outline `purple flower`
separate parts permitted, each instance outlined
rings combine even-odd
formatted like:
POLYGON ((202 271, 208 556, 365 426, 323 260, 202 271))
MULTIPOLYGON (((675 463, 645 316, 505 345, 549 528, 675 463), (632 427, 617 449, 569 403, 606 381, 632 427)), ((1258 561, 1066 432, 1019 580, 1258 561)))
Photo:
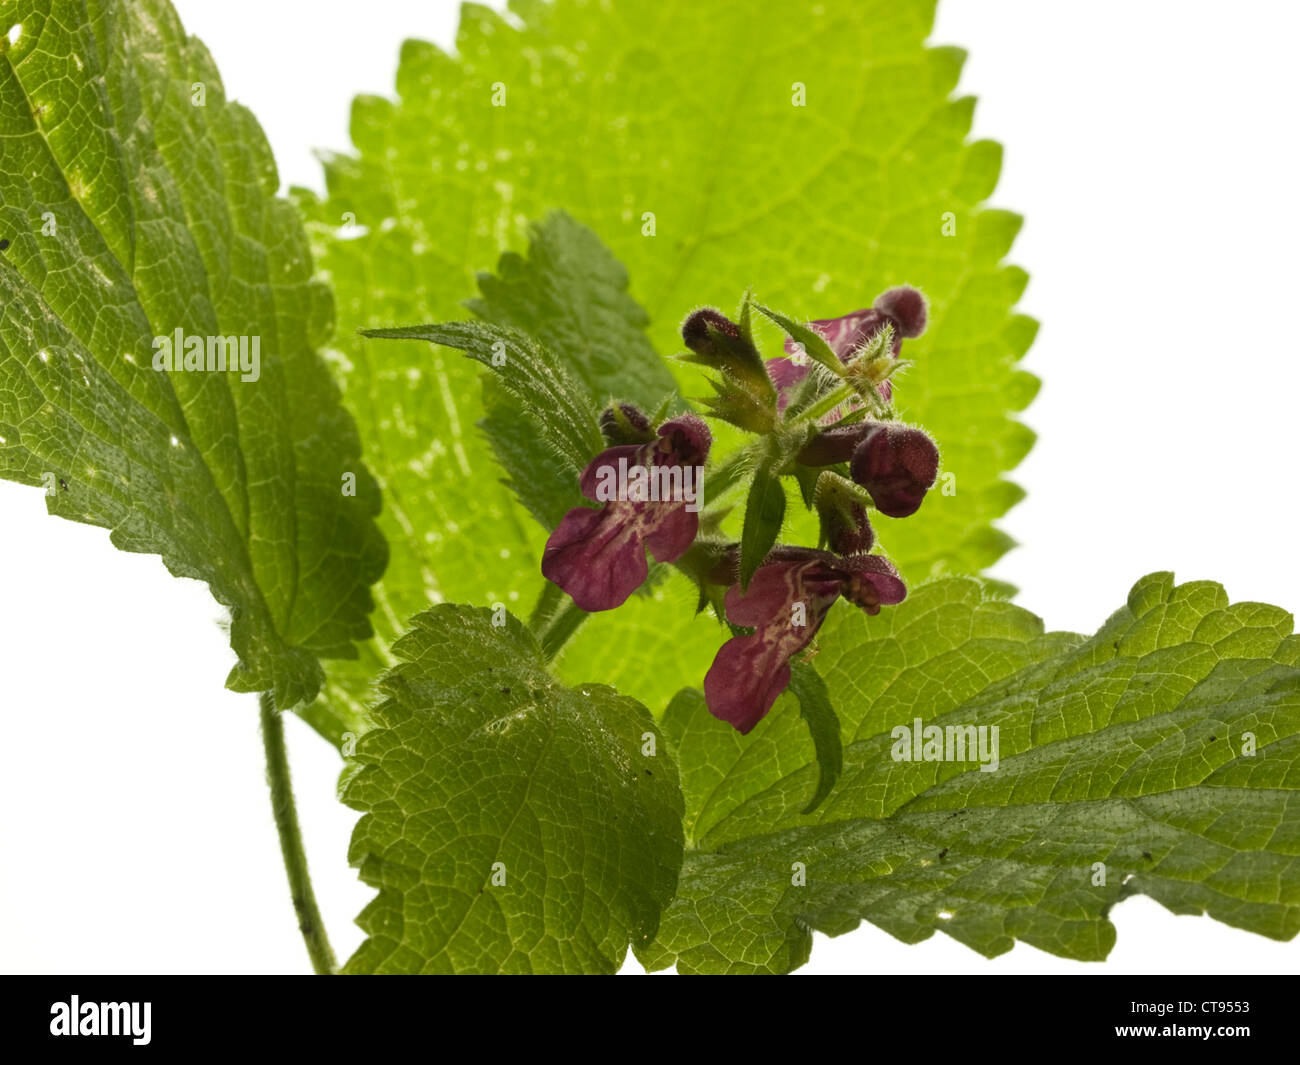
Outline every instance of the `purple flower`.
POLYGON ((708 711, 745 735, 765 716, 790 681, 789 659, 809 645, 833 604, 841 595, 872 615, 878 613, 882 604, 901 603, 907 591, 895 568, 881 556, 860 555, 844 558, 808 548, 780 547, 773 551, 742 593, 738 584, 728 590, 725 601, 726 616, 733 624, 755 628, 753 634, 734 637, 721 646, 703 684, 708 711))
POLYGON ((926 493, 934 484, 938 474, 939 452, 933 440, 921 430, 896 424, 867 421, 820 431, 799 452, 797 461, 808 466, 826 466, 848 461, 852 480, 867 489, 879 511, 891 517, 908 517, 919 509, 926 493))
POLYGON ((661 424, 655 439, 648 443, 615 445, 599 453, 582 472, 578 486, 586 499, 605 504, 599 509, 575 507, 566 514, 547 541, 541 564, 542 574, 568 593, 578 607, 588 612, 612 609, 622 604, 648 576, 647 546, 658 562, 673 562, 686 552, 698 533, 698 473, 707 458, 712 436, 704 422, 695 415, 686 414, 661 424))
MULTIPOLYGON (((919 291, 905 285, 886 291, 876 298, 872 307, 856 311, 838 318, 812 321, 807 324, 823 337, 841 361, 847 363, 851 356, 887 324, 893 326, 892 355, 899 358, 902 340, 919 336, 924 332, 927 319, 926 301, 919 291)), ((790 358, 798 353, 795 341, 787 339, 784 346, 787 356, 769 360, 767 364, 769 374, 779 390, 779 409, 784 410, 794 389, 808 374, 809 368, 806 355, 801 366, 790 358)), ((887 402, 892 396, 891 384, 886 381, 877 386, 881 395, 887 402)))

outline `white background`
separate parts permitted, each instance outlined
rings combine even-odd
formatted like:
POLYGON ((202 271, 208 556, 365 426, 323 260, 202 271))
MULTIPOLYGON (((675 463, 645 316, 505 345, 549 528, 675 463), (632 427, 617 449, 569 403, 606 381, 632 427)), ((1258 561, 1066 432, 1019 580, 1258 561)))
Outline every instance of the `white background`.
MULTIPOLYGON (((980 96, 975 133, 1005 143, 1004 176, 993 201, 1028 218, 1011 257, 1034 277, 1021 307, 1044 323, 1026 364, 1046 381, 1027 418, 1041 440, 1015 477, 1030 493, 1003 525, 1023 545, 996 568, 1052 627, 1091 631, 1122 601, 1135 578, 1156 568, 1223 582, 1232 596, 1300 608, 1293 446, 1300 375, 1294 308, 1298 285, 1294 57, 1300 9, 1284 1, 1240 0, 1230 5, 1122 0, 1043 4, 1040 0, 955 0, 942 6, 932 41, 970 49, 960 91, 980 96)), ((156 558, 115 552, 105 532, 47 517, 41 491, 0 481, 1 703, 5 756, 0 782, 0 969, 17 972, 306 972, 265 793, 255 700, 222 689, 232 659, 206 587, 170 577, 156 558)), ((322 185, 312 148, 346 149, 350 96, 390 92, 400 40, 418 35, 451 47, 457 11, 451 2, 176 0, 184 23, 213 49, 229 94, 249 105, 265 127, 286 184, 322 185)), ((809 972, 1300 972, 1300 942, 1279 944, 1132 899, 1113 911, 1120 941, 1104 967, 1065 962, 1023 945, 991 963, 941 935, 907 948, 872 927, 816 946, 809 972)), ((326 922, 341 958, 362 938, 351 920, 370 897, 344 857, 354 815, 334 800, 338 755, 296 718, 286 721, 306 843, 326 922)))

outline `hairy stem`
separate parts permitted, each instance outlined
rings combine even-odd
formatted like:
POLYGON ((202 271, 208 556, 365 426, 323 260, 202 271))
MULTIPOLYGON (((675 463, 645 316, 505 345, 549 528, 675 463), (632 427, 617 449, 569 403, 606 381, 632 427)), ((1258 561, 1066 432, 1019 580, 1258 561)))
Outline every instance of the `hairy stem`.
POLYGON ((587 617, 587 613, 578 608, 564 591, 548 580, 544 586, 528 622, 528 627, 538 639, 543 649, 545 661, 550 662, 587 617))
POLYGON ((282 722, 270 694, 264 692, 259 695, 260 720, 267 765, 267 777, 271 793, 272 808, 298 923, 315 973, 322 975, 332 974, 336 966, 336 959, 327 937, 312 887, 292 790, 282 722))
POLYGON ((739 481, 748 468, 752 467, 754 460, 751 451, 751 444, 734 451, 718 463, 714 469, 708 471, 706 481, 711 500, 721 498, 739 481))
POLYGON ((562 605, 566 594, 553 582, 546 580, 527 623, 529 629, 540 639, 546 628, 562 605))
POLYGON ((574 604, 571 599, 567 599, 551 619, 545 630, 539 635, 546 661, 551 662, 558 652, 581 625, 588 615, 574 604))

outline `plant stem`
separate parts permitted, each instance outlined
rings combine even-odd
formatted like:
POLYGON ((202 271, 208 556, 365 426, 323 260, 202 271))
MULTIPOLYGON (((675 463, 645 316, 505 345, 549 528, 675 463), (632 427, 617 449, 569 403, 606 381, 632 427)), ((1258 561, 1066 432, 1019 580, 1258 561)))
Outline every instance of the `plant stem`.
POLYGON ((548 580, 544 582, 536 603, 527 623, 528 627, 540 640, 547 626, 562 605, 565 594, 559 586, 548 580))
POLYGON ((577 630, 588 615, 574 604, 567 594, 555 584, 547 580, 528 622, 528 627, 538 639, 543 649, 545 661, 550 662, 567 641, 577 630))
POLYGON ((274 707, 271 693, 265 692, 259 695, 260 722, 267 762, 267 778, 271 793, 272 808, 298 923, 315 973, 321 975, 333 974, 336 964, 336 959, 328 940, 312 888, 292 791, 282 720, 274 707))
POLYGON ((567 598, 551 618, 547 626, 540 636, 540 640, 546 661, 551 662, 558 652, 581 625, 588 615, 574 604, 572 600, 567 598))
POLYGON ((708 475, 706 481, 710 499, 719 498, 725 495, 737 482, 748 465, 752 464, 753 459, 750 453, 752 445, 746 445, 734 451, 719 463, 708 475))

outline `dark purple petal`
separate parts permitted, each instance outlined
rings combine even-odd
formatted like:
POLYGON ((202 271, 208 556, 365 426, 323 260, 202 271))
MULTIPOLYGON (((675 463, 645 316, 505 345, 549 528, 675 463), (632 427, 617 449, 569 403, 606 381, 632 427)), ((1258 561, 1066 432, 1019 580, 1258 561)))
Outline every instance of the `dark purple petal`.
MULTIPOLYGON (((847 363, 853 354, 877 333, 886 323, 894 326, 894 336, 891 346, 892 353, 897 357, 901 346, 902 335, 900 325, 892 317, 873 307, 856 311, 838 318, 812 321, 806 324, 822 336, 841 361, 847 363)), ((785 349, 789 355, 798 350, 794 341, 787 339, 785 349)))
POLYGON ((841 573, 837 571, 834 556, 803 547, 776 550, 759 568, 743 592, 738 584, 728 589, 725 600, 726 615, 733 624, 751 627, 791 623, 794 603, 803 603, 810 627, 814 613, 824 614, 840 593, 841 573), (790 559, 782 558, 778 551, 794 556, 790 559))
MULTIPOLYGON (((767 360, 767 372, 776 388, 784 392, 791 390, 809 375, 809 364, 806 359, 802 365, 784 357, 767 360)), ((790 341, 786 341, 785 346, 788 352, 790 345, 790 341)))
POLYGON ((571 509, 552 533, 544 550, 541 568, 543 575, 568 593, 579 608, 589 612, 611 609, 620 605, 647 579, 648 566, 636 516, 637 503, 608 503, 601 511, 580 507, 571 509))
POLYGON ((616 484, 619 476, 620 459, 625 460, 628 469, 642 462, 646 445, 640 444, 624 444, 608 448, 596 455, 580 475, 579 487, 583 497, 595 502, 608 502, 608 499, 602 499, 597 491, 602 482, 616 484))
POLYGON ((778 544, 769 553, 763 564, 785 563, 789 562, 806 563, 815 562, 833 566, 835 560, 834 556, 825 551, 814 548, 796 545, 778 544))
POLYGON ((655 508, 652 520, 648 519, 644 522, 645 534, 645 543, 658 562, 674 562, 686 552, 694 541, 698 532, 698 512, 687 511, 684 506, 657 504, 648 504, 655 508))
POLYGON ((648 575, 647 546, 659 562, 674 562, 688 550, 698 531, 698 508, 700 493, 699 475, 712 441, 707 426, 696 415, 686 414, 661 424, 652 443, 616 445, 597 454, 580 475, 579 486, 585 498, 605 504, 599 511, 579 507, 569 511, 549 539, 543 555, 542 574, 565 590, 579 607, 588 611, 612 609, 622 604, 648 575), (641 468, 645 475, 634 481, 631 474, 641 468))
POLYGON ((687 413, 664 422, 658 429, 660 461, 687 466, 702 466, 707 459, 712 441, 711 433, 703 419, 694 414, 687 413))
MULTIPOLYGON (((883 320, 879 312, 868 307, 837 318, 811 321, 806 324, 825 339, 832 350, 843 362, 847 362, 852 352, 876 331, 883 320)), ((785 350, 788 355, 794 355, 799 349, 795 340, 786 339, 785 350)))
POLYGON ((882 605, 894 605, 903 601, 906 596, 906 587, 894 566, 881 556, 858 555, 843 559, 841 563, 848 575, 843 586, 844 597, 870 614, 878 614, 882 605))
POLYGON ((853 453, 850 465, 852 479, 867 489, 879 510, 890 517, 906 517, 918 511, 926 493, 934 483, 938 473, 939 455, 934 443, 922 430, 891 424, 875 424, 853 453))
POLYGON ((737 584, 729 588, 725 597, 725 609, 728 619, 739 626, 756 627, 765 625, 789 611, 789 605, 796 596, 795 585, 798 568, 803 564, 791 562, 775 564, 768 563, 758 568, 745 591, 737 584))
MULTIPOLYGON (((777 412, 783 414, 793 397, 797 388, 807 377, 810 371, 810 364, 806 361, 801 365, 788 358, 779 357, 766 362, 767 370, 777 389, 777 412)), ((825 423, 829 423, 843 416, 843 411, 838 408, 821 419, 825 423)))
POLYGON ((743 734, 748 734, 767 713, 790 681, 790 667, 776 635, 767 630, 759 634, 731 638, 721 647, 704 679, 703 687, 707 706, 712 715, 730 724, 743 734))
POLYGON ((729 589, 725 600, 726 614, 732 624, 755 627, 754 634, 732 638, 721 648, 703 683, 709 712, 746 734, 769 710, 790 679, 789 658, 808 646, 840 592, 844 576, 834 568, 834 557, 807 548, 781 548, 773 553, 779 560, 763 563, 743 594, 738 585, 729 589))
MULTIPOLYGON (((837 318, 811 321, 807 325, 821 335, 841 361, 847 363, 853 354, 886 324, 894 325, 894 335, 890 350, 894 357, 898 357, 904 332, 901 324, 880 308, 865 308, 837 318)), ((780 358, 767 361, 768 370, 779 390, 778 406, 782 411, 788 403, 794 387, 806 377, 809 369, 807 365, 797 365, 788 358, 780 358)), ((892 398, 892 386, 886 381, 877 386, 877 390, 887 402, 892 398)), ((788 338, 783 347, 789 357, 799 353, 797 342, 788 338)), ((838 419, 844 412, 837 411, 823 421, 830 422, 838 419)), ((856 399, 845 406, 851 411, 862 405, 856 399)), ((883 295, 914 290, 895 289, 883 295)))
MULTIPOLYGON (((769 374, 778 388, 778 410, 783 412, 792 397, 794 388, 806 378, 809 372, 809 356, 804 352, 802 365, 795 363, 792 358, 800 353, 799 343, 787 337, 784 348, 788 356, 770 360, 767 364, 769 374)), ((878 316, 868 308, 836 319, 810 321, 807 325, 822 336, 842 362, 846 362, 856 345, 855 340, 864 316, 878 316)), ((837 409, 823 418, 823 422, 832 422, 843 416, 844 411, 837 409)), ((860 403, 852 402, 847 405, 849 410, 855 409, 860 403)))

